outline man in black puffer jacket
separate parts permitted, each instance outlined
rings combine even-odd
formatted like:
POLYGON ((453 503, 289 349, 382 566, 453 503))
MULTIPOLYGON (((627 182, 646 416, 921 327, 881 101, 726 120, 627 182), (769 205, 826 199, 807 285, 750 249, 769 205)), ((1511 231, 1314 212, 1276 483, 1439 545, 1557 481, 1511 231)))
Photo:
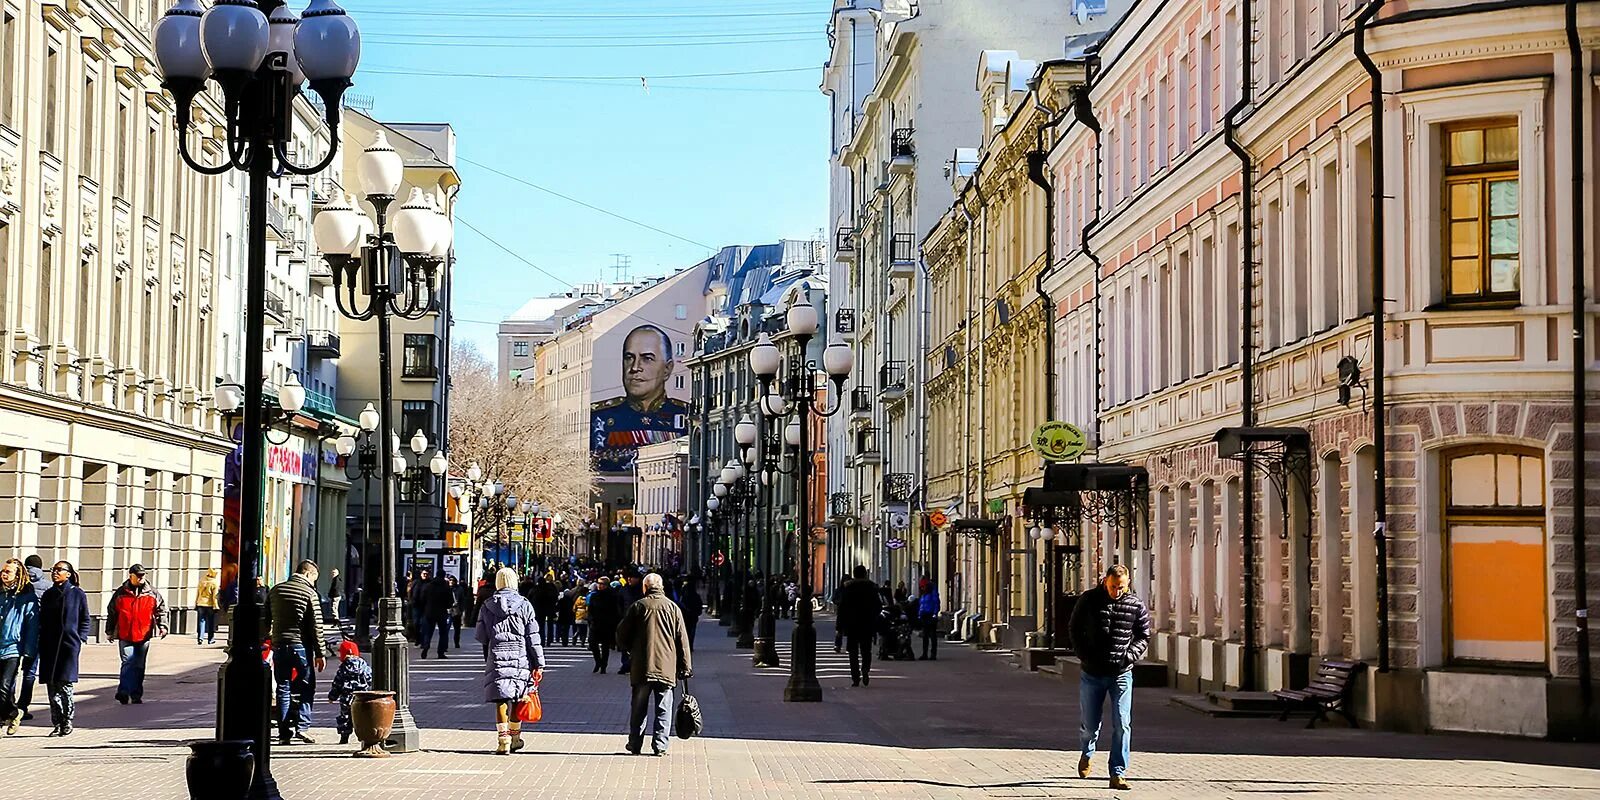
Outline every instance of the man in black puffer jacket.
POLYGON ((1131 592, 1128 569, 1120 564, 1109 568, 1101 585, 1083 594, 1074 608, 1070 623, 1071 645, 1081 664, 1080 691, 1080 740, 1082 748, 1078 769, 1080 777, 1088 778, 1107 694, 1111 701, 1110 788, 1129 789, 1125 776, 1131 750, 1131 712, 1133 681, 1132 668, 1148 651, 1150 628, 1148 611, 1142 602, 1131 592))

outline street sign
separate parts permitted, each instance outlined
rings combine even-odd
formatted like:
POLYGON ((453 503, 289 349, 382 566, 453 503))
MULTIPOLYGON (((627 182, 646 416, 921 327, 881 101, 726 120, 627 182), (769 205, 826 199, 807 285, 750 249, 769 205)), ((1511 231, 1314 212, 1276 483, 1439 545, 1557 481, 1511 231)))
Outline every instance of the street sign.
POLYGON ((1044 460, 1054 462, 1072 461, 1078 459, 1087 448, 1087 438, 1082 430, 1068 423, 1051 421, 1042 424, 1035 429, 1030 439, 1033 448, 1044 460))
POLYGON ((892 538, 886 542, 886 547, 891 550, 898 550, 907 546, 907 542, 903 539, 897 538, 892 538))
POLYGON ((928 515, 929 522, 934 528, 943 527, 948 521, 948 517, 943 511, 935 510, 928 515))
POLYGON ((711 562, 714 567, 721 567, 726 563, 726 559, 724 555, 720 550, 711 557, 711 562))

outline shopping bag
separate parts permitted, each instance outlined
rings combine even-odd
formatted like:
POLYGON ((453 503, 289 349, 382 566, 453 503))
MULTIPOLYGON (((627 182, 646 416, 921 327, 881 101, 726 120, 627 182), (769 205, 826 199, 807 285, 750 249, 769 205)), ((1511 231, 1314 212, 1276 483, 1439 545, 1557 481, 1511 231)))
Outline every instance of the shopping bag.
POLYGON ((697 699, 689 693, 686 679, 683 694, 676 712, 675 731, 678 737, 686 740, 700 734, 703 729, 703 717, 697 699))

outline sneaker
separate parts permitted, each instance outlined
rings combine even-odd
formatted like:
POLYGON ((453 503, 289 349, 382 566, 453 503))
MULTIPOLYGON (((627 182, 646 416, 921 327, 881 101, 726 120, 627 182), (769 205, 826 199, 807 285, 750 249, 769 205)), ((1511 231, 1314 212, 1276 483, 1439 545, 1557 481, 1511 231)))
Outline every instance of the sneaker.
POLYGON ((296 732, 293 737, 296 741, 303 743, 315 745, 319 742, 308 733, 303 731, 301 732, 296 732))
POLYGON ((349 744, 350 734, 341 734, 340 739, 340 744, 343 745, 349 744))
POLYGON ((1109 780, 1109 788, 1115 790, 1130 790, 1131 787, 1128 781, 1122 776, 1111 776, 1109 780))
POLYGON ((427 651, 425 649, 421 651, 420 658, 424 660, 428 658, 427 651))
POLYGON ((61 726, 60 731, 60 736, 64 737, 70 735, 75 731, 71 723, 61 726))
POLYGON ((5 729, 5 735, 10 736, 16 734, 20 728, 21 722, 21 715, 17 714, 7 721, 5 729))
POLYGON ((1080 755, 1077 771, 1080 778, 1086 779, 1090 776, 1091 768, 1091 761, 1089 757, 1080 755))
POLYGON ((53 727, 49 734, 46 735, 49 737, 58 737, 64 735, 62 731, 62 727, 58 725, 58 726, 53 727))
POLYGON ((630 747, 625 747, 625 752, 630 755, 635 755, 633 756, 641 755, 641 750, 630 747))

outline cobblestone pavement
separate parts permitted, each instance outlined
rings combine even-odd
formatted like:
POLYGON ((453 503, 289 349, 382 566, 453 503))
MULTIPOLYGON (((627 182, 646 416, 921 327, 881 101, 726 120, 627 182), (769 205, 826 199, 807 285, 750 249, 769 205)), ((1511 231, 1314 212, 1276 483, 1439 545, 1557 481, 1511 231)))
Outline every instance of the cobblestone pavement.
MULTIPOLYGON (((558 797, 574 800, 749 798, 1101 798, 1119 795, 1106 788, 1104 756, 1096 756, 1094 779, 1081 781, 1074 774, 1077 718, 1075 695, 1059 680, 1013 670, 1006 657, 947 645, 936 662, 877 662, 871 688, 849 688, 846 658, 833 652, 827 620, 821 621, 823 704, 787 704, 780 701, 786 670, 755 670, 713 619, 701 622, 693 686, 706 714, 706 736, 691 741, 675 740, 665 759, 623 756, 626 678, 593 674, 588 654, 575 647, 552 646, 544 694, 546 714, 522 754, 494 757, 492 714, 481 701, 481 662, 471 646, 442 660, 414 660, 413 707, 423 728, 423 752, 378 762, 348 758, 355 746, 338 746, 328 706, 317 706, 318 744, 275 749, 274 771, 285 798, 377 800, 558 797)), ((1167 705, 1167 691, 1140 689, 1134 717, 1133 795, 1155 798, 1249 797, 1600 798, 1600 760, 1595 747, 1467 736, 1411 736, 1262 720, 1212 719, 1167 705)), ((86 649, 85 680, 79 684, 79 732, 67 739, 46 738, 45 713, 0 744, 0 796, 183 798, 185 741, 210 736, 220 647, 201 648, 175 637, 154 647, 145 705, 120 707, 113 701, 116 649, 102 644, 86 649)))

